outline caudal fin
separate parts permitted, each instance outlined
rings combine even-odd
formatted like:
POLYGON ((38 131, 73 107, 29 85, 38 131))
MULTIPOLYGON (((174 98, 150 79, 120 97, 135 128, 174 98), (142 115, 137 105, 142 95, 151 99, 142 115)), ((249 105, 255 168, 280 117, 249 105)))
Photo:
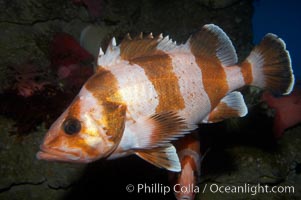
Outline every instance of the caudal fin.
POLYGON ((274 94, 280 95, 281 94, 289 94, 292 90, 294 83, 294 77, 291 65, 290 55, 286 48, 284 41, 274 34, 268 33, 263 39, 260 44, 255 47, 245 61, 241 65, 244 78, 247 84, 256 86, 270 91, 274 94))

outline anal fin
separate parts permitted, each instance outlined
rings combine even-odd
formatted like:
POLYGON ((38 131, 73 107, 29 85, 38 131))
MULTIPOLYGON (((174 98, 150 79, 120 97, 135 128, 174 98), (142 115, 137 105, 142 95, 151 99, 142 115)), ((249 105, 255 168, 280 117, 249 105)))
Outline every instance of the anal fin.
POLYGON ((176 150, 174 146, 170 144, 170 145, 162 147, 154 148, 155 149, 139 150, 135 151, 136 155, 148 162, 160 168, 164 168, 170 171, 179 172, 181 171, 181 166, 176 150))
POLYGON ((236 117, 241 117, 245 116, 248 112, 247 107, 242 96, 240 92, 234 92, 230 93, 223 98, 220 102, 209 114, 203 121, 203 123, 213 123, 222 121, 229 118, 236 117))

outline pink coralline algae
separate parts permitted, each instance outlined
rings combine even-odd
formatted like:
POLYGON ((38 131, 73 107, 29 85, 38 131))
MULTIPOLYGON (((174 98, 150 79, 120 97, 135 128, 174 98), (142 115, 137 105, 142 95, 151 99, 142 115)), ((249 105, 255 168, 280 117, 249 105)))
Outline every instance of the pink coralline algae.
POLYGON ((95 58, 91 54, 81 47, 77 41, 70 35, 66 33, 59 33, 54 36, 53 40, 50 46, 50 54, 51 68, 56 74, 59 80, 63 82, 68 86, 77 88, 81 87, 84 82, 93 74, 93 69, 92 64, 95 58))
POLYGON ((263 94, 262 98, 269 106, 275 110, 274 123, 274 125, 273 130, 276 137, 278 137, 282 136, 285 130, 296 125, 301 122, 301 88, 296 87, 290 95, 286 96, 279 97, 277 98, 266 92, 263 94))

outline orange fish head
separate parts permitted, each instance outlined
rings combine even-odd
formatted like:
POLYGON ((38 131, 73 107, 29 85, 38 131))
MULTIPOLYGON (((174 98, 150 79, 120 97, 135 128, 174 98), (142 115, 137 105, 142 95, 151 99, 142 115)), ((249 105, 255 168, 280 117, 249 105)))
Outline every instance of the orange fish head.
POLYGON ((85 163, 91 162, 95 160, 109 156, 118 146, 124 131, 125 111, 124 106, 111 103, 106 103, 100 104, 93 96, 82 89, 80 93, 73 102, 67 109, 52 125, 46 135, 38 153, 36 154, 38 159, 72 162, 85 163))

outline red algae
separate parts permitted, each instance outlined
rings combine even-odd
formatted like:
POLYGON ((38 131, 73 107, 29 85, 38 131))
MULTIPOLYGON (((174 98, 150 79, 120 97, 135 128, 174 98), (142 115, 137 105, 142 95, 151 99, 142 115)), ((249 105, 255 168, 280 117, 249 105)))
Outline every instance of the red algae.
POLYGON ((30 62, 25 63, 20 65, 10 66, 11 76, 14 79, 12 84, 4 89, 0 96, 0 114, 7 116, 15 121, 15 129, 11 132, 20 136, 29 134, 33 130, 40 124, 44 122, 48 128, 51 124, 68 105, 72 100, 86 80, 93 74, 93 65, 94 57, 79 45, 77 41, 70 35, 66 33, 57 33, 50 43, 50 47, 49 55, 51 64, 45 68, 40 67, 30 62))
POLYGON ((266 92, 262 95, 262 99, 268 104, 268 106, 275 110, 274 124, 273 131, 276 137, 278 137, 282 136, 285 130, 298 124, 301 123, 301 88, 295 87, 293 91, 290 95, 278 97, 273 96, 267 92, 266 92))

